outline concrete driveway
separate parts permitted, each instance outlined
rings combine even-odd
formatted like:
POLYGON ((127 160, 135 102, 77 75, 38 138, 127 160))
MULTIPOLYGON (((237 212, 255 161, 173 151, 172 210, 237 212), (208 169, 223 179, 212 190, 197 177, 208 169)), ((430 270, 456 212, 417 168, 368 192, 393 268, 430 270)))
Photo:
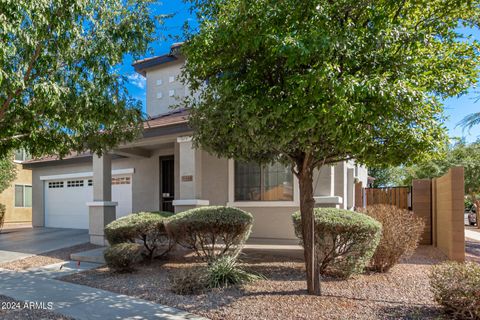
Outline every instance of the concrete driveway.
POLYGON ((28 229, 11 229, 3 230, 0 234, 0 263, 3 263, 43 253, 84 243, 89 242, 88 230, 74 229, 44 228, 32 228, 28 229))

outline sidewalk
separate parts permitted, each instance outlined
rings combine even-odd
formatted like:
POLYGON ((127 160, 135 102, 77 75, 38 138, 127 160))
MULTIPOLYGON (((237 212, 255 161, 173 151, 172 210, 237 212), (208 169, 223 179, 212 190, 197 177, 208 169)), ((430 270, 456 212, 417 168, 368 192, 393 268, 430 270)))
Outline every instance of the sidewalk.
POLYGON ((53 279, 35 271, 25 272, 16 272, 0 268, 0 295, 4 295, 20 301, 28 301, 46 304, 50 302, 54 303, 51 311, 79 320, 131 319, 157 319, 180 320, 188 319, 197 320, 205 319, 183 311, 144 300, 103 290, 53 279))
POLYGON ((465 230, 465 237, 473 240, 478 241, 480 242, 480 232, 470 230, 466 229, 465 230))

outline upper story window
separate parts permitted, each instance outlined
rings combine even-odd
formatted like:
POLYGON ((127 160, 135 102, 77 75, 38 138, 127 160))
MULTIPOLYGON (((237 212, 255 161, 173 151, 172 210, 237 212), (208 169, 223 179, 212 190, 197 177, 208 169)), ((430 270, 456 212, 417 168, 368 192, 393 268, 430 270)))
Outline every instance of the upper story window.
POLYGON ((161 99, 163 95, 162 94, 160 91, 159 93, 157 93, 156 97, 158 98, 156 99, 161 99))
POLYGON ((32 159, 31 158, 31 157, 27 152, 22 149, 18 150, 15 150, 14 156, 14 160, 20 162, 21 162, 32 159))
POLYGON ((169 83, 173 83, 175 81, 175 77, 173 76, 169 76, 169 83))
POLYGON ((162 85, 162 81, 163 80, 159 79, 157 80, 156 81, 156 85, 158 86, 162 85))
POLYGON ((169 90, 169 96, 172 97, 175 95, 175 91, 173 90, 169 90))
POLYGON ((266 165, 261 165, 252 162, 246 163, 235 161, 234 172, 234 191, 235 201, 293 201, 293 175, 290 168, 278 163, 266 165))

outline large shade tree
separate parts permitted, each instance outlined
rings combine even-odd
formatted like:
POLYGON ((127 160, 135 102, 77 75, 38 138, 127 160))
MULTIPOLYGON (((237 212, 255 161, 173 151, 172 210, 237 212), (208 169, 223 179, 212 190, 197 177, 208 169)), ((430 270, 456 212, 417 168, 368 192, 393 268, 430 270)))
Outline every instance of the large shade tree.
POLYGON ((73 150, 81 151, 88 150, 99 153, 105 148, 111 147, 120 142, 135 138, 140 130, 141 104, 129 96, 125 86, 127 79, 119 74, 118 66, 128 54, 135 57, 144 54, 149 42, 156 38, 156 26, 162 19, 152 15, 149 9, 153 1, 147 0, 7 0, 0 3, 0 154, 4 154, 13 149, 23 148, 33 155, 52 154, 64 155, 73 150))
POLYGON ((433 155, 445 140, 440 98, 461 94, 475 82, 478 74, 478 44, 461 37, 456 29, 460 23, 473 27, 478 27, 479 1, 425 1, 291 0, 198 0, 193 2, 199 21, 198 28, 188 34, 183 50, 187 60, 183 75, 184 79, 199 95, 186 101, 191 108, 190 123, 195 131, 194 143, 219 156, 249 161, 267 162, 278 161, 290 164, 299 181, 300 203, 306 267, 308 293, 320 294, 320 281, 315 262, 314 247, 313 211, 314 205, 312 177, 315 168, 350 159, 367 164, 398 164, 433 155))

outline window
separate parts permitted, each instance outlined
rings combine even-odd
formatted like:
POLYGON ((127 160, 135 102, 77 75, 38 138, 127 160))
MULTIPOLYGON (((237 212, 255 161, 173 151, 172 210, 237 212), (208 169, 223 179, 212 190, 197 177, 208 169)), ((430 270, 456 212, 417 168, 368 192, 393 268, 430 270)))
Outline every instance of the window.
POLYGON ((163 80, 159 79, 157 80, 156 81, 156 85, 158 86, 162 85, 162 81, 163 80))
POLYGON ((31 157, 26 151, 22 150, 15 150, 14 156, 14 160, 20 162, 28 160, 32 159, 31 158, 31 157))
POLYGON ((88 186, 93 186, 93 181, 94 180, 90 179, 88 181, 88 186))
POLYGON ((169 83, 173 83, 175 81, 175 77, 173 76, 169 76, 169 83))
POLYGON ((169 90, 169 96, 172 97, 174 96, 175 92, 174 90, 169 90))
POLYGON ((49 182, 48 187, 51 188, 63 188, 64 184, 63 181, 57 181, 55 182, 49 182))
POLYGON ((26 185, 15 185, 15 207, 32 207, 32 186, 26 185))
POLYGON ((156 97, 158 98, 156 99, 161 99, 163 95, 162 94, 160 91, 159 93, 157 93, 156 97))
POLYGON ((119 177, 117 178, 112 178, 112 185, 119 185, 126 184, 130 184, 130 177, 119 177))
POLYGON ((244 163, 236 161, 234 169, 234 191, 235 201, 293 201, 293 175, 290 168, 278 163, 271 164, 262 166, 255 163, 244 163))
POLYGON ((67 182, 67 187, 83 187, 84 185, 84 181, 82 180, 70 180, 68 181, 67 182))

